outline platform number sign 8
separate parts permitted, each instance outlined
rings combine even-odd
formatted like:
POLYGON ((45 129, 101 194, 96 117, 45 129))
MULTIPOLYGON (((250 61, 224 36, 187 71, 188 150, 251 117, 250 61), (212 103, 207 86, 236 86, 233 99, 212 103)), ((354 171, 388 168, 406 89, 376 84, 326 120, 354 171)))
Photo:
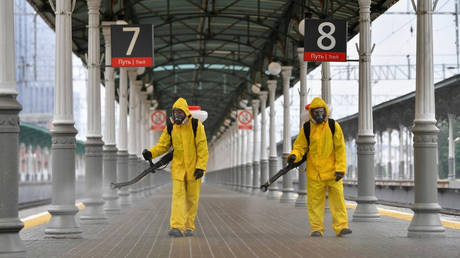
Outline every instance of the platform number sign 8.
POLYGON ((332 35, 335 31, 335 26, 333 23, 329 22, 322 22, 318 27, 319 34, 322 35, 318 38, 317 43, 318 47, 322 49, 323 50, 329 50, 333 49, 336 45, 336 41, 333 35, 332 35), (325 39, 329 39, 330 43, 327 47, 323 44, 323 40, 325 39), (330 28, 329 32, 325 32, 324 29, 325 27, 329 27, 330 28))
POLYGON ((154 46, 153 35, 153 25, 111 25, 111 41, 112 67, 149 67, 153 66, 153 50, 154 46))
POLYGON ((346 61, 347 22, 346 21, 332 20, 317 20, 305 19, 305 33, 304 44, 305 48, 304 53, 304 61, 346 61))

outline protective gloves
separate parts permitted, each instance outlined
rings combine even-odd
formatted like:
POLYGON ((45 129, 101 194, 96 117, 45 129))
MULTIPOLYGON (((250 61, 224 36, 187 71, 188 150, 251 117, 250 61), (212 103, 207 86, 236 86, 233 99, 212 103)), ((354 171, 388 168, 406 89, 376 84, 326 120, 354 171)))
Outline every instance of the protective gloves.
POLYGON ((335 178, 336 176, 335 180, 336 182, 340 180, 344 177, 344 172, 335 172, 335 178))
POLYGON ((296 155, 294 154, 292 154, 288 156, 287 159, 287 163, 290 165, 292 165, 294 162, 296 158, 296 155))
POLYGON ((198 179, 202 177, 204 173, 205 172, 201 169, 197 168, 196 167, 194 175, 195 179, 198 179))
POLYGON ((145 149, 144 149, 142 153, 142 154, 144 158, 144 159, 148 161, 152 159, 152 154, 149 150, 145 149))

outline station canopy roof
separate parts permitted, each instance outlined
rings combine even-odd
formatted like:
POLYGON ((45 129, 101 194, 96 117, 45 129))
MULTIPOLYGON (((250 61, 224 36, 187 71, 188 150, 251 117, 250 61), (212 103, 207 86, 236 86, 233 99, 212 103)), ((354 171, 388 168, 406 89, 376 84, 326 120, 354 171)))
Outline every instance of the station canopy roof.
MULTIPOLYGON (((348 40, 359 32, 359 8, 358 1, 342 0, 114 0, 101 0, 101 20, 106 21, 124 20, 131 24, 154 24, 154 67, 148 69, 138 77, 147 87, 154 87, 153 93, 147 98, 157 100, 159 109, 170 110, 177 97, 184 97, 190 105, 198 105, 209 113, 205 125, 208 138, 217 135, 223 127, 225 119, 231 119, 232 111, 240 108, 239 104, 242 99, 250 99, 257 97, 251 90, 252 84, 260 84, 266 91, 267 70, 268 64, 273 61, 293 66, 291 86, 299 79, 299 64, 297 48, 303 46, 303 37, 298 31, 298 24, 304 17, 304 13, 311 13, 313 18, 321 19, 325 18, 345 20, 348 22, 348 40)), ((77 0, 72 17, 73 50, 84 62, 88 44, 88 14, 87 1, 77 0)), ((48 0, 27 0, 54 30, 55 16, 48 0)), ((397 1, 393 0, 371 0, 371 20, 375 19, 397 1)), ((283 94, 280 80, 277 87, 277 95, 283 94)), ((309 63, 308 70, 315 68, 319 63, 309 63)), ((104 52, 103 39, 101 32, 101 52, 104 52)))

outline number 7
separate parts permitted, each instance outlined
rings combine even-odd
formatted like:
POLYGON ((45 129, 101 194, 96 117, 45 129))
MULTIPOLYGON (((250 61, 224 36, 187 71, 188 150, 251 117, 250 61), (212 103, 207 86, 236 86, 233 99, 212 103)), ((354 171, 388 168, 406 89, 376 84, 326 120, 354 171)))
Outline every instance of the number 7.
POLYGON ((130 43, 126 53, 126 55, 130 56, 132 53, 132 51, 137 40, 140 30, 140 28, 138 27, 123 27, 123 32, 134 32, 133 36, 130 43))

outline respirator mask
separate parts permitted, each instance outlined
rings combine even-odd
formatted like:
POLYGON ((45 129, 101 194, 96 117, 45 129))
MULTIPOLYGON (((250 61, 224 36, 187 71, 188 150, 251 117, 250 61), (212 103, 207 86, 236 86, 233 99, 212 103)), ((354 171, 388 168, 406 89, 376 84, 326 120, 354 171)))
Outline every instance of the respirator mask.
POLYGON ((311 111, 312 118, 318 123, 322 123, 325 120, 326 116, 326 112, 324 107, 321 107, 313 109, 311 111))
POLYGON ((182 124, 182 123, 184 120, 186 116, 184 112, 180 109, 173 109, 173 119, 174 123, 178 125, 182 124))

